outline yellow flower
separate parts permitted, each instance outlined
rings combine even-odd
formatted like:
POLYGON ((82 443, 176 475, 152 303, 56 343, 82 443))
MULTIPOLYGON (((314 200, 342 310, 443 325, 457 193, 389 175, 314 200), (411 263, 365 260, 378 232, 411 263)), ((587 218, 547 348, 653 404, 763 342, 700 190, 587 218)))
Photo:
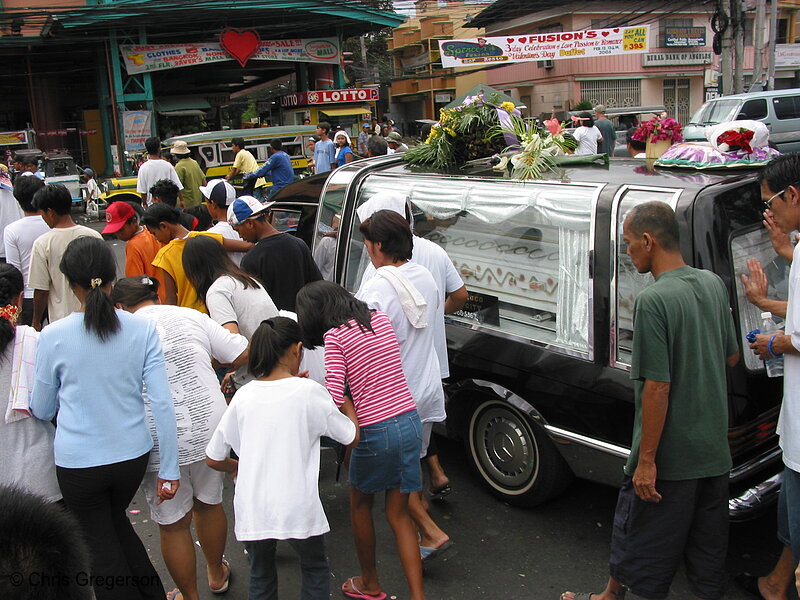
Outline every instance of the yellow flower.
POLYGON ((504 110, 508 113, 510 114, 514 112, 515 110, 515 106, 513 102, 509 102, 507 101, 508 102, 503 102, 500 106, 500 108, 504 110))
POLYGON ((446 133, 452 137, 456 137, 456 134, 455 130, 449 127, 445 127, 444 130, 446 133))

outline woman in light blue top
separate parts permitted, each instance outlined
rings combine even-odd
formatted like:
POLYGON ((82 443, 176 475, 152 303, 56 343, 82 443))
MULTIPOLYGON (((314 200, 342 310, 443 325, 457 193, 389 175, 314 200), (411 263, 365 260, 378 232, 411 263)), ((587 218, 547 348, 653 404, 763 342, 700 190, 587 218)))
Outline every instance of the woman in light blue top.
POLYGON ((54 448, 57 478, 66 505, 81 523, 92 553, 92 575, 96 577, 95 593, 97 600, 129 598, 165 598, 165 590, 125 512, 143 477, 153 443, 145 417, 144 386, 147 392, 157 431, 161 462, 157 490, 160 501, 172 499, 179 485, 176 421, 159 337, 152 322, 115 310, 109 295, 116 273, 115 260, 104 240, 82 236, 69 244, 59 265, 81 303, 81 310, 44 328, 39 337, 35 382, 30 407, 35 417, 48 421, 58 414, 54 448), (124 582, 109 589, 102 581, 124 582))

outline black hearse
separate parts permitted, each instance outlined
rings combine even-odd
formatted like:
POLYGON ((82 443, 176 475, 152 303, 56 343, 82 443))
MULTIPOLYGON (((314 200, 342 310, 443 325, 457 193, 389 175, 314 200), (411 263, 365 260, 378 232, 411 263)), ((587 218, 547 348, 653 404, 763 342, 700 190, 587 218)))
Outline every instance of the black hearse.
MULTIPOLYGON (((740 363, 729 370, 730 427, 729 437, 734 463, 731 475, 731 517, 745 519, 774 498, 780 484, 780 454, 775 433, 783 379, 767 379, 762 363, 748 350, 744 336, 759 324, 759 310, 747 302, 739 278, 749 257, 757 257, 768 271, 773 296, 786 298, 787 263, 776 257, 760 219, 763 208, 755 172, 723 173, 659 169, 639 159, 613 159, 610 165, 566 167, 544 179, 521 182, 493 172, 488 164, 452 173, 436 173, 408 165, 398 156, 357 161, 333 171, 322 185, 315 230, 314 256, 332 265, 332 278, 355 292, 368 260, 359 232, 355 208, 382 189, 404 193, 414 209, 416 233, 444 247, 464 280, 471 296, 462 312, 448 317, 447 331, 451 376, 447 383, 447 433, 464 439, 466 454, 490 491, 512 504, 533 506, 562 492, 573 475, 618 486, 630 445, 634 410, 629 372, 633 306, 636 294, 653 280, 636 272, 626 254, 620 230, 626 213, 636 204, 657 199, 675 208, 680 225, 682 252, 688 264, 715 271, 726 284, 742 350, 740 363)), ((696 336, 703 332, 687 331, 683 335, 696 336)))

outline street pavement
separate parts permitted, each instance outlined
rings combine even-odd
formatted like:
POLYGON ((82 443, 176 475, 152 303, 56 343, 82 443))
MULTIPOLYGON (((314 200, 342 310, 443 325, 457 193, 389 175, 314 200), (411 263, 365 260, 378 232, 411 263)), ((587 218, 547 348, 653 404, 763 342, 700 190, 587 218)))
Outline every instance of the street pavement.
MULTIPOLYGON (((601 591, 607 578, 607 563, 616 489, 576 479, 561 497, 535 509, 519 509, 508 505, 488 494, 471 471, 460 443, 453 441, 441 442, 441 460, 452 482, 453 492, 443 502, 431 503, 431 516, 455 542, 449 550, 425 566, 426 594, 430 600, 470 600, 516 598, 557 600, 562 591, 601 591)), ((339 587, 349 577, 360 574, 350 531, 346 472, 337 483, 334 452, 323 449, 319 491, 332 529, 325 539, 330 560, 332 597, 342 597, 339 587)), ((762 574, 770 570, 781 550, 775 539, 775 512, 773 507, 757 520, 732 525, 727 565, 731 576, 744 571, 762 574)), ((385 519, 382 503, 377 497, 374 512, 378 542, 377 557, 382 586, 392 599, 409 597, 392 536, 385 519)), ((233 536, 233 485, 227 480, 224 503, 230 521, 226 555, 233 568, 231 588, 225 597, 231 600, 246 599, 249 568, 243 547, 233 536)), ((174 586, 160 555, 158 527, 152 522, 141 491, 129 508, 129 516, 169 591, 174 586)), ((279 593, 282 598, 298 598, 300 586, 299 569, 293 550, 286 544, 278 544, 279 593)), ((682 568, 675 580, 670 598, 681 600, 692 598, 682 568)), ((120 277, 124 272, 124 242, 109 241, 118 263, 120 277)), ((752 597, 731 583, 726 599, 741 600, 752 597)), ((201 551, 197 548, 199 580, 204 581, 205 569, 201 551)), ((81 214, 75 219, 101 231, 104 221, 87 222, 81 214)), ((201 585, 201 599, 215 598, 205 586, 201 585)))
MULTIPOLYGON (((431 516, 453 538, 454 546, 425 567, 426 594, 430 600, 468 600, 517 598, 557 600, 563 590, 600 591, 606 582, 608 549, 617 490, 576 479, 561 497, 535 509, 520 509, 509 506, 487 494, 469 468, 461 445, 454 441, 441 441, 441 460, 452 482, 453 491, 443 502, 431 503, 431 516)), ((336 481, 335 454, 329 450, 322 450, 320 493, 332 531, 325 537, 331 566, 331 596, 340 599, 339 586, 349 577, 360 573, 350 532, 347 485, 336 481)), ((767 572, 781 551, 774 537, 775 510, 769 510, 762 518, 746 523, 732 525, 727 571, 732 575, 742 571, 767 572)), ((374 513, 378 543, 378 566, 383 588, 391 598, 408 598, 407 588, 380 499, 376 498, 374 513)), ((231 587, 226 597, 232 600, 247 599, 248 565, 242 546, 233 535, 232 484, 226 483, 224 504, 230 520, 226 555, 234 568, 231 587)), ((160 556, 157 527, 151 520, 141 492, 129 509, 138 512, 129 514, 167 588, 172 590, 172 582, 160 556)), ((298 598, 300 588, 299 569, 293 550, 285 543, 278 545, 279 594, 283 598, 298 598)), ((682 569, 673 584, 671 599, 692 599, 682 569)), ((750 596, 732 584, 726 599, 744 600, 750 596)), ((202 582, 205 571, 202 555, 198 547, 198 572, 202 582)), ((200 597, 213 598, 205 586, 200 597)))

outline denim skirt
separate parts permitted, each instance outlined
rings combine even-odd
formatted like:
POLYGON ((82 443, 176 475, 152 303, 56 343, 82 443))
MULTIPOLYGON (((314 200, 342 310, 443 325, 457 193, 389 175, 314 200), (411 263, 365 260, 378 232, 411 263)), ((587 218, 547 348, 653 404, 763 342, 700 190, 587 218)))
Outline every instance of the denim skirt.
POLYGON ((398 488, 403 493, 421 491, 422 483, 419 458, 422 444, 422 425, 416 410, 412 410, 360 429, 360 441, 353 451, 350 459, 349 476, 350 483, 361 492, 371 494, 398 488))

